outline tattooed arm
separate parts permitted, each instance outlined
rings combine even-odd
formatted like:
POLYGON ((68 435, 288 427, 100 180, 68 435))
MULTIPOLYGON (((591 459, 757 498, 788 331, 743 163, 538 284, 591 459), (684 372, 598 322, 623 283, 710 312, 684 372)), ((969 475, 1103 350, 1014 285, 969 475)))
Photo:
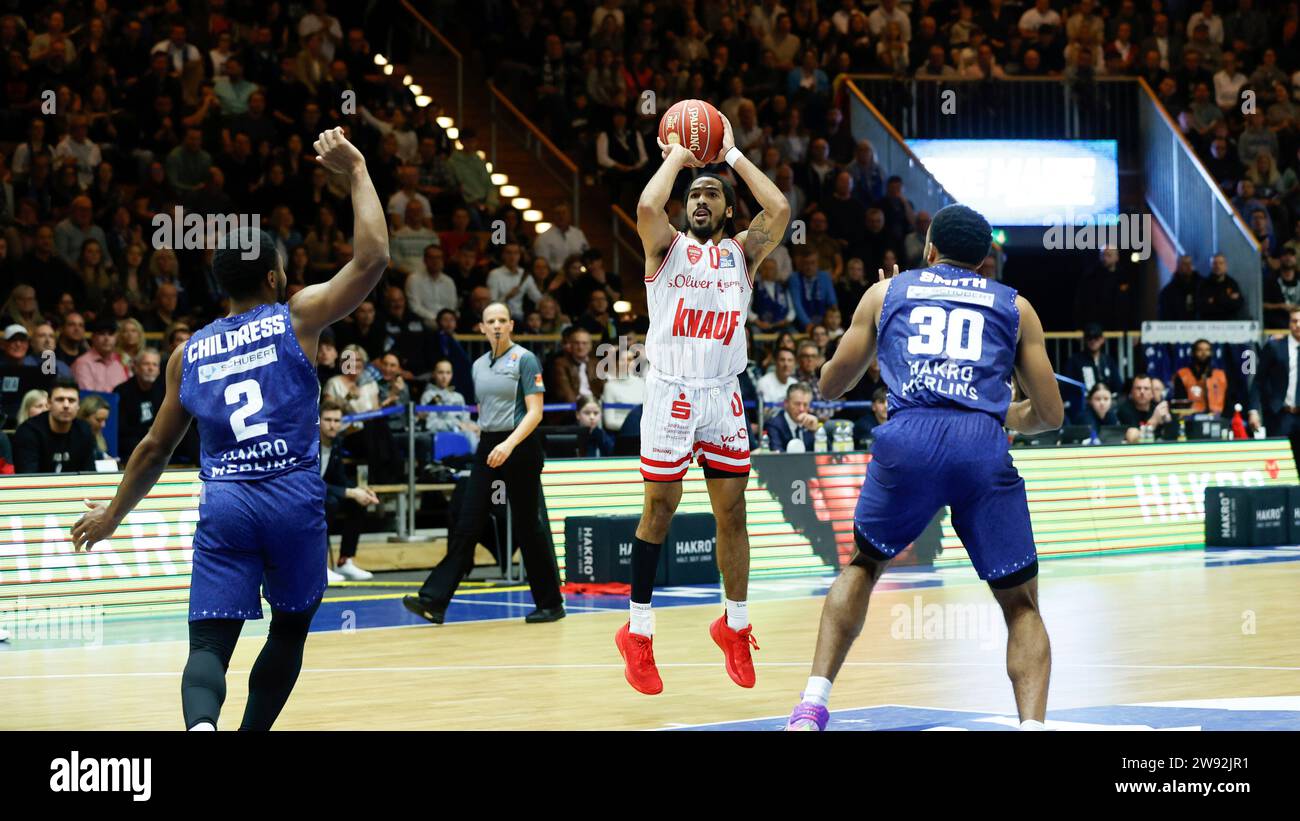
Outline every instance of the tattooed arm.
MULTIPOLYGON (((734 165, 735 172, 745 182, 763 210, 752 219, 747 230, 739 233, 735 238, 745 252, 748 271, 755 272, 760 264, 782 240, 790 217, 790 206, 785 196, 767 176, 746 157, 741 156, 734 165)), ((724 136, 721 154, 725 155, 734 145, 734 137, 730 123, 724 115, 724 136)))

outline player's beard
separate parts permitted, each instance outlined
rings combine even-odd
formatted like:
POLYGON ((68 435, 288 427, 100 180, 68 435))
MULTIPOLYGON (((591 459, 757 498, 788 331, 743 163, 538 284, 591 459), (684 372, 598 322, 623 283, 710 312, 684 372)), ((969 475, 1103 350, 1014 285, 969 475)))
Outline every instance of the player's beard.
POLYGON ((721 228, 725 220, 725 215, 714 218, 710 211, 710 220, 705 226, 698 226, 693 215, 688 221, 688 232, 698 240, 703 242, 713 238, 721 228))

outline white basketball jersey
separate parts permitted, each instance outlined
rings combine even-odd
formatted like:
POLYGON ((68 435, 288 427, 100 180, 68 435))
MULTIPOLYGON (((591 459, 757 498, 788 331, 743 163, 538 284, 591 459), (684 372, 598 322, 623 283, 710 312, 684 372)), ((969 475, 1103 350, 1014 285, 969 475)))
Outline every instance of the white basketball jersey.
POLYGON ((753 284, 741 246, 734 238, 723 238, 716 246, 712 240, 700 243, 687 233, 678 232, 654 275, 645 278, 650 326, 646 340, 646 354, 650 365, 662 374, 685 379, 722 379, 738 375, 747 365, 747 344, 744 328, 753 292, 753 284))

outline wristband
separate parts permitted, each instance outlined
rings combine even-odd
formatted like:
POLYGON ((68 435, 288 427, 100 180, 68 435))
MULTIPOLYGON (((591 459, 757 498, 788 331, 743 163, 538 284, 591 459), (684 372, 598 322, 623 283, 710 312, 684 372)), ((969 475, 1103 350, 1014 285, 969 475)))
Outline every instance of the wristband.
POLYGON ((726 153, 724 157, 725 162, 730 166, 734 168, 737 161, 744 156, 743 152, 737 147, 733 145, 726 153))

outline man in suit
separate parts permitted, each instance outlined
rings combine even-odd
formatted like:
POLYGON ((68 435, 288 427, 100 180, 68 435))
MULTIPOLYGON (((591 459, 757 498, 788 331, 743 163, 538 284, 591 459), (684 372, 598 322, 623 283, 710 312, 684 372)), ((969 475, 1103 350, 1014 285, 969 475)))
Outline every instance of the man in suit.
POLYGON ((1264 345, 1251 389, 1249 419, 1252 426, 1259 427, 1262 422, 1269 436, 1287 436, 1292 438, 1293 448, 1300 439, 1300 390, 1298 375, 1300 353, 1300 308, 1289 313, 1289 336, 1271 340, 1264 345))
POLYGON ((1085 396, 1097 382, 1103 382, 1110 386, 1119 386, 1122 382, 1116 360, 1106 353, 1103 327, 1099 323, 1089 322, 1083 326, 1083 348, 1070 356, 1065 365, 1063 375, 1082 383, 1085 387, 1061 386, 1067 412, 1072 415, 1080 413, 1085 403, 1085 396))
POLYGON ((347 580, 360 581, 372 579, 373 574, 355 565, 355 558, 366 505, 378 504, 378 498, 369 488, 353 486, 346 475, 343 460, 346 453, 341 446, 335 444, 341 425, 343 406, 336 400, 327 398, 322 401, 320 413, 320 463, 326 491, 325 505, 327 522, 330 530, 338 530, 341 534, 340 553, 336 571, 327 568, 327 575, 331 583, 347 580))
POLYGON ((799 382, 787 389, 783 412, 778 414, 766 423, 765 430, 769 438, 770 447, 773 452, 784 452, 789 449, 789 445, 797 436, 802 443, 804 452, 814 451, 815 432, 820 425, 820 420, 808 410, 812 399, 812 391, 806 383, 799 382))

